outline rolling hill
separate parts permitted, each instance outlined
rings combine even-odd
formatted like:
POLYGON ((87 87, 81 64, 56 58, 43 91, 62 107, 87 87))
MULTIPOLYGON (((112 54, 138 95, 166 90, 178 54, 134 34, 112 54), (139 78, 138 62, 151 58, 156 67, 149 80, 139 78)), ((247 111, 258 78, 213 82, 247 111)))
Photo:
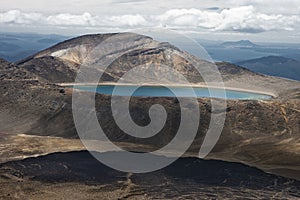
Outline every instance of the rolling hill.
POLYGON ((261 58, 248 60, 236 63, 236 64, 244 67, 252 71, 268 75, 281 77, 291 79, 298 80, 299 82, 300 78, 300 62, 296 60, 290 58, 286 58, 281 56, 269 56, 267 57, 263 57, 261 58))

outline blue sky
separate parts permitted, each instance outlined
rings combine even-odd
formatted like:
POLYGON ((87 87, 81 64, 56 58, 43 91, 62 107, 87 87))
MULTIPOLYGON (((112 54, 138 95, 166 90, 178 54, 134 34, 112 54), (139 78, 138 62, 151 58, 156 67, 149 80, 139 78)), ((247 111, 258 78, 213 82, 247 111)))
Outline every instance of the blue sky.
POLYGON ((205 39, 222 40, 249 39, 256 41, 293 42, 300 43, 300 0, 250 0, 176 0, 169 1, 153 0, 83 0, 25 0, 2 0, 0 11, 0 26, 1 32, 27 32, 50 33, 69 35, 102 32, 115 32, 126 31, 138 28, 168 28, 174 30, 196 37, 205 39))

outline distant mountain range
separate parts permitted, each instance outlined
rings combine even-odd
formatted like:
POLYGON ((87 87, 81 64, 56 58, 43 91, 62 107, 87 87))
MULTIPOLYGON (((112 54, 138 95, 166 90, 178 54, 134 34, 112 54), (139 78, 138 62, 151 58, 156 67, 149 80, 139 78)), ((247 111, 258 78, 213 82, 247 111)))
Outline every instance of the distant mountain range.
MULTIPOLYGON (((199 42, 216 62, 220 62, 224 61, 234 63, 241 62, 245 60, 255 59, 260 57, 264 57, 272 55, 277 56, 281 56, 294 59, 300 61, 300 53, 299 51, 300 45, 296 44, 281 44, 263 43, 254 43, 248 40, 232 41, 204 41, 198 38, 194 39, 199 42)), ((31 33, 0 33, 0 58, 3 58, 11 62, 17 62, 44 49, 54 45, 67 39, 72 38, 69 36, 65 36, 53 34, 49 34, 47 35, 43 34, 31 33)), ((198 49, 193 49, 193 45, 185 49, 190 53, 197 55, 198 49)))
POLYGON ((203 45, 206 50, 215 62, 224 61, 234 63, 243 62, 241 61, 254 59, 262 57, 273 56, 280 56, 300 61, 300 44, 291 44, 269 43, 254 43, 248 40, 232 41, 223 42, 211 41, 207 41, 197 40, 199 44, 203 45))
POLYGON ((257 47, 259 46, 255 44, 248 40, 239 40, 241 41, 231 42, 225 42, 221 44, 222 47, 231 48, 252 48, 257 47))
POLYGON ((40 34, 26 33, 0 33, 0 57, 5 59, 11 62, 15 62, 38 52, 41 50, 51 46, 59 42, 67 39, 68 37, 64 36, 51 34, 47 35, 40 34))
POLYGON ((236 64, 244 67, 252 71, 268 75, 282 77, 296 80, 300 81, 300 61, 293 59, 280 56, 266 56, 268 57, 263 57, 261 58, 248 60, 236 63, 236 64))
MULTIPOLYGON (((277 76, 291 79, 300 80, 300 67, 299 52, 296 48, 298 46, 283 46, 271 44, 270 45, 256 44, 248 40, 241 40, 239 41, 230 41, 221 43, 207 44, 206 43, 205 48, 215 61, 225 61, 234 63, 256 72, 268 75, 277 76), (243 59, 247 58, 247 60, 243 59)), ((23 59, 57 43, 65 40, 69 37, 58 35, 48 35, 24 33, 0 33, 0 57, 12 62, 17 62, 23 59)))

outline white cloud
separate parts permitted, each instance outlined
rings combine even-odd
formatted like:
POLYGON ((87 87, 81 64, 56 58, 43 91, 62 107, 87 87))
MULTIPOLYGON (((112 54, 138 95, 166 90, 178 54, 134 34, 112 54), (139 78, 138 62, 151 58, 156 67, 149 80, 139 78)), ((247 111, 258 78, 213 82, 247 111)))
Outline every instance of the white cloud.
POLYGON ((263 13, 259 11, 253 6, 241 6, 220 10, 213 10, 190 8, 192 9, 171 9, 161 14, 152 15, 140 14, 113 15, 103 16, 93 15, 87 12, 80 14, 63 13, 52 15, 47 15, 39 13, 28 13, 15 10, 0 13, 0 24, 24 25, 35 25, 33 26, 43 25, 55 27, 105 27, 110 28, 114 27, 122 29, 131 28, 152 27, 165 26, 177 29, 183 29, 189 31, 201 30, 216 31, 220 32, 224 31, 245 32, 253 33, 258 32, 262 32, 276 30, 284 30, 291 31, 296 29, 299 30, 300 16, 296 15, 270 14, 263 13))
POLYGON ((25 25, 45 25, 58 26, 93 27, 101 26, 126 28, 128 27, 145 26, 150 24, 147 21, 143 16, 138 14, 134 15, 125 15, 111 16, 101 17, 94 15, 89 14, 91 13, 85 12, 86 13, 75 15, 77 14, 64 13, 53 15, 46 16, 40 13, 25 13, 18 10, 11 10, 6 12, 0 13, 0 24, 25 25))
POLYGON ((218 0, 174 0, 170 1, 154 0, 83 0, 85 1, 77 0, 1 0, 1 6, 0 11, 5 11, 15 9, 19 9, 25 12, 32 12, 32 11, 51 14, 56 13, 64 13, 81 14, 85 12, 89 12, 93 15, 100 15, 105 16, 120 15, 137 14, 158 15, 170 9, 187 8, 187 9, 194 8, 202 10, 215 7, 224 8, 232 8, 253 5, 259 12, 269 14, 279 14, 288 15, 292 14, 297 15, 299 14, 299 8, 300 4, 299 0, 228 0, 224 1, 218 0))
POLYGON ((116 16, 104 17, 94 16, 89 13, 85 13, 81 15, 63 14, 61 14, 50 16, 46 18, 47 23, 52 25, 67 26, 85 26, 90 27, 88 26, 95 27, 99 26, 116 27, 130 27, 143 26, 147 25, 147 22, 143 16, 139 15, 124 15, 116 16))
POLYGON ((35 23, 41 20, 43 20, 42 14, 38 13, 24 13, 18 10, 12 10, 2 13, 0 13, 0 23, 15 24, 28 24, 35 23))
POLYGON ((242 6, 235 8, 225 9, 220 12, 211 11, 194 9, 178 9, 170 10, 159 16, 155 17, 164 26, 170 26, 179 28, 180 26, 193 28, 197 27, 216 31, 230 31, 253 32, 261 32, 273 30, 293 30, 296 24, 300 22, 300 16, 286 16, 278 14, 279 15, 269 15, 258 12, 253 6, 242 6))
POLYGON ((212 28, 216 27, 221 20, 222 20, 220 15, 216 12, 210 11, 204 11, 196 9, 173 9, 168 11, 163 14, 153 18, 157 20, 163 25, 174 26, 188 26, 197 27, 212 28))
POLYGON ((299 13, 298 6, 299 8, 299 0, 250 0, 238 0, 240 1, 234 0, 227 0, 226 3, 232 7, 247 6, 251 5, 255 7, 259 12, 261 12, 269 14, 277 14, 290 15, 294 15, 292 14, 298 15, 299 13))
POLYGON ((121 27, 128 26, 132 27, 137 26, 145 26, 149 24, 146 20, 142 15, 136 14, 138 15, 126 15, 116 16, 106 17, 104 22, 103 20, 103 23, 107 24, 105 25, 118 26, 123 26, 121 27))
POLYGON ((85 12, 87 13, 85 13, 81 15, 74 15, 66 13, 67 14, 60 14, 52 16, 47 17, 46 19, 47 23, 51 24, 52 25, 56 25, 75 26, 95 26, 98 24, 98 20, 99 20, 97 16, 93 16, 89 13, 85 12))

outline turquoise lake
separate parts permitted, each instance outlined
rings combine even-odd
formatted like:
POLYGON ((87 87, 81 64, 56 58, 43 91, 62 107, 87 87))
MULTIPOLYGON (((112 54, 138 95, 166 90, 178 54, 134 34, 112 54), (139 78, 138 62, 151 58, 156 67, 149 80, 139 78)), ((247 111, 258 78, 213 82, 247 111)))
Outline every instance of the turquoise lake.
MULTIPOLYGON (((96 92, 101 94, 112 95, 113 91, 114 91, 114 95, 121 96, 125 96, 148 97, 191 97, 191 89, 187 87, 168 87, 168 88, 161 86, 142 86, 134 90, 135 86, 126 85, 118 86, 118 90, 114 90, 116 86, 110 85, 102 85, 96 87, 96 92)), ((250 92, 239 91, 231 90, 225 90, 225 95, 227 99, 257 100, 269 99, 273 97, 265 94, 261 94, 250 92)), ((212 89, 197 87, 193 87, 194 92, 198 98, 224 98, 223 90, 219 89, 212 89)), ((73 86, 74 90, 75 89, 86 91, 93 92, 96 86, 73 86)))

